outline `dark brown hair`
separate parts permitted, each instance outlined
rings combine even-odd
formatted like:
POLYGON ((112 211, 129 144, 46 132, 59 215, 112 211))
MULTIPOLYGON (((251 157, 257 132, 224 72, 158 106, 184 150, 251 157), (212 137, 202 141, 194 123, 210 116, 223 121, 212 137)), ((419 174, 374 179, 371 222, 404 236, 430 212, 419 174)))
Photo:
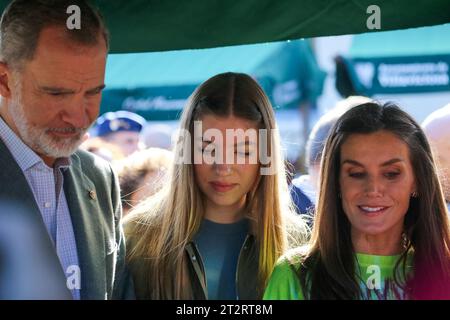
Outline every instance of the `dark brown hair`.
POLYGON ((431 151, 423 131, 413 118, 394 104, 389 103, 382 105, 373 101, 356 107, 345 113, 337 122, 332 129, 326 143, 323 156, 321 172, 320 192, 316 217, 309 251, 305 254, 299 275, 307 299, 361 299, 360 285, 355 275, 355 254, 350 233, 351 226, 343 210, 339 196, 340 151, 342 145, 351 134, 368 134, 383 130, 389 131, 405 142, 408 147, 419 196, 411 199, 409 208, 404 221, 404 230, 407 236, 407 248, 395 268, 394 275, 404 274, 407 253, 414 251, 414 275, 402 283, 396 275, 394 281, 406 290, 408 297, 413 299, 432 298, 450 298, 449 276, 450 272, 450 241, 449 222, 442 192, 431 151))

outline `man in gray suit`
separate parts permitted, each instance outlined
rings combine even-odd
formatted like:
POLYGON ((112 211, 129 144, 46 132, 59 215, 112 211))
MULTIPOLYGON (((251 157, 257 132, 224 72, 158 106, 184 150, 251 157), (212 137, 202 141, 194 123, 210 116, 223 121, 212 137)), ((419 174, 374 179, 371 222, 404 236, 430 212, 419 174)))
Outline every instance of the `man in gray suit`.
POLYGON ((118 183, 117 179, 108 163, 85 152, 77 151, 78 147, 85 138, 87 131, 98 115, 104 80, 106 58, 108 50, 108 33, 98 12, 83 0, 13 0, 4 11, 0 23, 0 146, 0 198, 19 200, 27 208, 28 214, 40 217, 35 227, 45 231, 47 245, 52 248, 60 271, 68 289, 69 297, 76 299, 104 299, 123 298, 132 289, 124 277, 125 244, 120 223, 122 213, 118 183))

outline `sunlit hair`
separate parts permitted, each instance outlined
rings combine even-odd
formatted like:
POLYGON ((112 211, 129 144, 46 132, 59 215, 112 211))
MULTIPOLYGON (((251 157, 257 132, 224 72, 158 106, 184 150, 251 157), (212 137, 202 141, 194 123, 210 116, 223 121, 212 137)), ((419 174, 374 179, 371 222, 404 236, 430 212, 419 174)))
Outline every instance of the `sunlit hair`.
POLYGON ((404 288, 411 299, 432 298, 450 298, 449 278, 450 272, 450 241, 449 222, 443 197, 430 147, 420 126, 406 113, 393 104, 381 104, 374 102, 360 105, 346 112, 337 122, 332 129, 325 145, 321 166, 320 191, 315 222, 309 246, 303 258, 303 262, 299 272, 300 280, 307 298, 312 299, 361 299, 361 291, 359 281, 356 277, 355 262, 355 252, 352 244, 350 223, 345 214, 339 196, 340 192, 339 179, 341 146, 351 134, 368 134, 383 130, 393 133, 407 145, 417 187, 418 198, 411 198, 409 208, 405 217, 404 230, 407 236, 407 248, 395 268, 395 282, 404 288), (414 252, 414 275, 405 281, 400 279, 405 270, 407 252, 414 252))
MULTIPOLYGON (((134 244, 128 254, 128 260, 132 268, 134 260, 145 258, 147 266, 144 270, 149 298, 158 299, 192 299, 192 289, 188 274, 185 246, 191 241, 198 230, 204 215, 204 209, 202 195, 194 179, 193 164, 174 164, 168 171, 168 181, 162 191, 139 206, 126 220, 126 232, 130 242, 134 244)), ((273 160, 276 173, 272 175, 260 175, 246 198, 246 212, 251 222, 251 233, 255 236, 259 250, 259 288, 255 288, 261 297, 266 283, 275 263, 288 247, 288 243, 294 246, 305 240, 306 232, 305 224, 294 213, 288 189, 283 159, 280 149, 279 137, 277 131, 272 131, 273 137, 267 140, 269 155, 274 155, 273 160)), ((248 75, 236 73, 225 73, 214 76, 199 86, 191 96, 181 116, 181 129, 188 130, 193 137, 193 122, 209 114, 221 117, 234 116, 255 122, 259 128, 276 129, 274 113, 271 104, 261 87, 248 75)), ((183 146, 188 145, 193 151, 193 141, 186 143, 190 136, 181 136, 174 150, 175 155, 183 153, 183 146)))
POLYGON ((139 199, 133 202, 133 194, 134 194, 142 189, 148 195, 155 193, 162 187, 165 181, 165 174, 173 159, 172 153, 169 150, 157 148, 150 148, 138 151, 123 159, 113 162, 113 166, 116 170, 118 174, 120 184, 122 205, 124 212, 133 208, 139 203, 139 199), (150 185, 142 185, 146 178, 150 173, 155 175, 152 179, 150 185))

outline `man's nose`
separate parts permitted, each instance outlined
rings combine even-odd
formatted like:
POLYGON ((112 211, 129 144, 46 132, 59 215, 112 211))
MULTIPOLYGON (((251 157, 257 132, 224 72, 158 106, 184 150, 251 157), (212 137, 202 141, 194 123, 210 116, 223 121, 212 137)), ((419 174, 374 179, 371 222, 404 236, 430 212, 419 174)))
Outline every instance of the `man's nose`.
POLYGON ((76 128, 87 128, 90 124, 90 122, 87 110, 88 104, 82 99, 74 99, 68 103, 64 108, 62 119, 65 122, 71 125, 76 128))

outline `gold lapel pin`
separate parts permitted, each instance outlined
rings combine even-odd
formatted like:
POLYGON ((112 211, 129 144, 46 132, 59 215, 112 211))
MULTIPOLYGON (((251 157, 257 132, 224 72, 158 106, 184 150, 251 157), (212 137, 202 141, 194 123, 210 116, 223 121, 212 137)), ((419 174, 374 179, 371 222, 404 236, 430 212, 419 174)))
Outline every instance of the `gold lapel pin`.
POLYGON ((96 192, 94 190, 90 190, 89 193, 90 198, 93 200, 97 199, 96 198, 96 192))

